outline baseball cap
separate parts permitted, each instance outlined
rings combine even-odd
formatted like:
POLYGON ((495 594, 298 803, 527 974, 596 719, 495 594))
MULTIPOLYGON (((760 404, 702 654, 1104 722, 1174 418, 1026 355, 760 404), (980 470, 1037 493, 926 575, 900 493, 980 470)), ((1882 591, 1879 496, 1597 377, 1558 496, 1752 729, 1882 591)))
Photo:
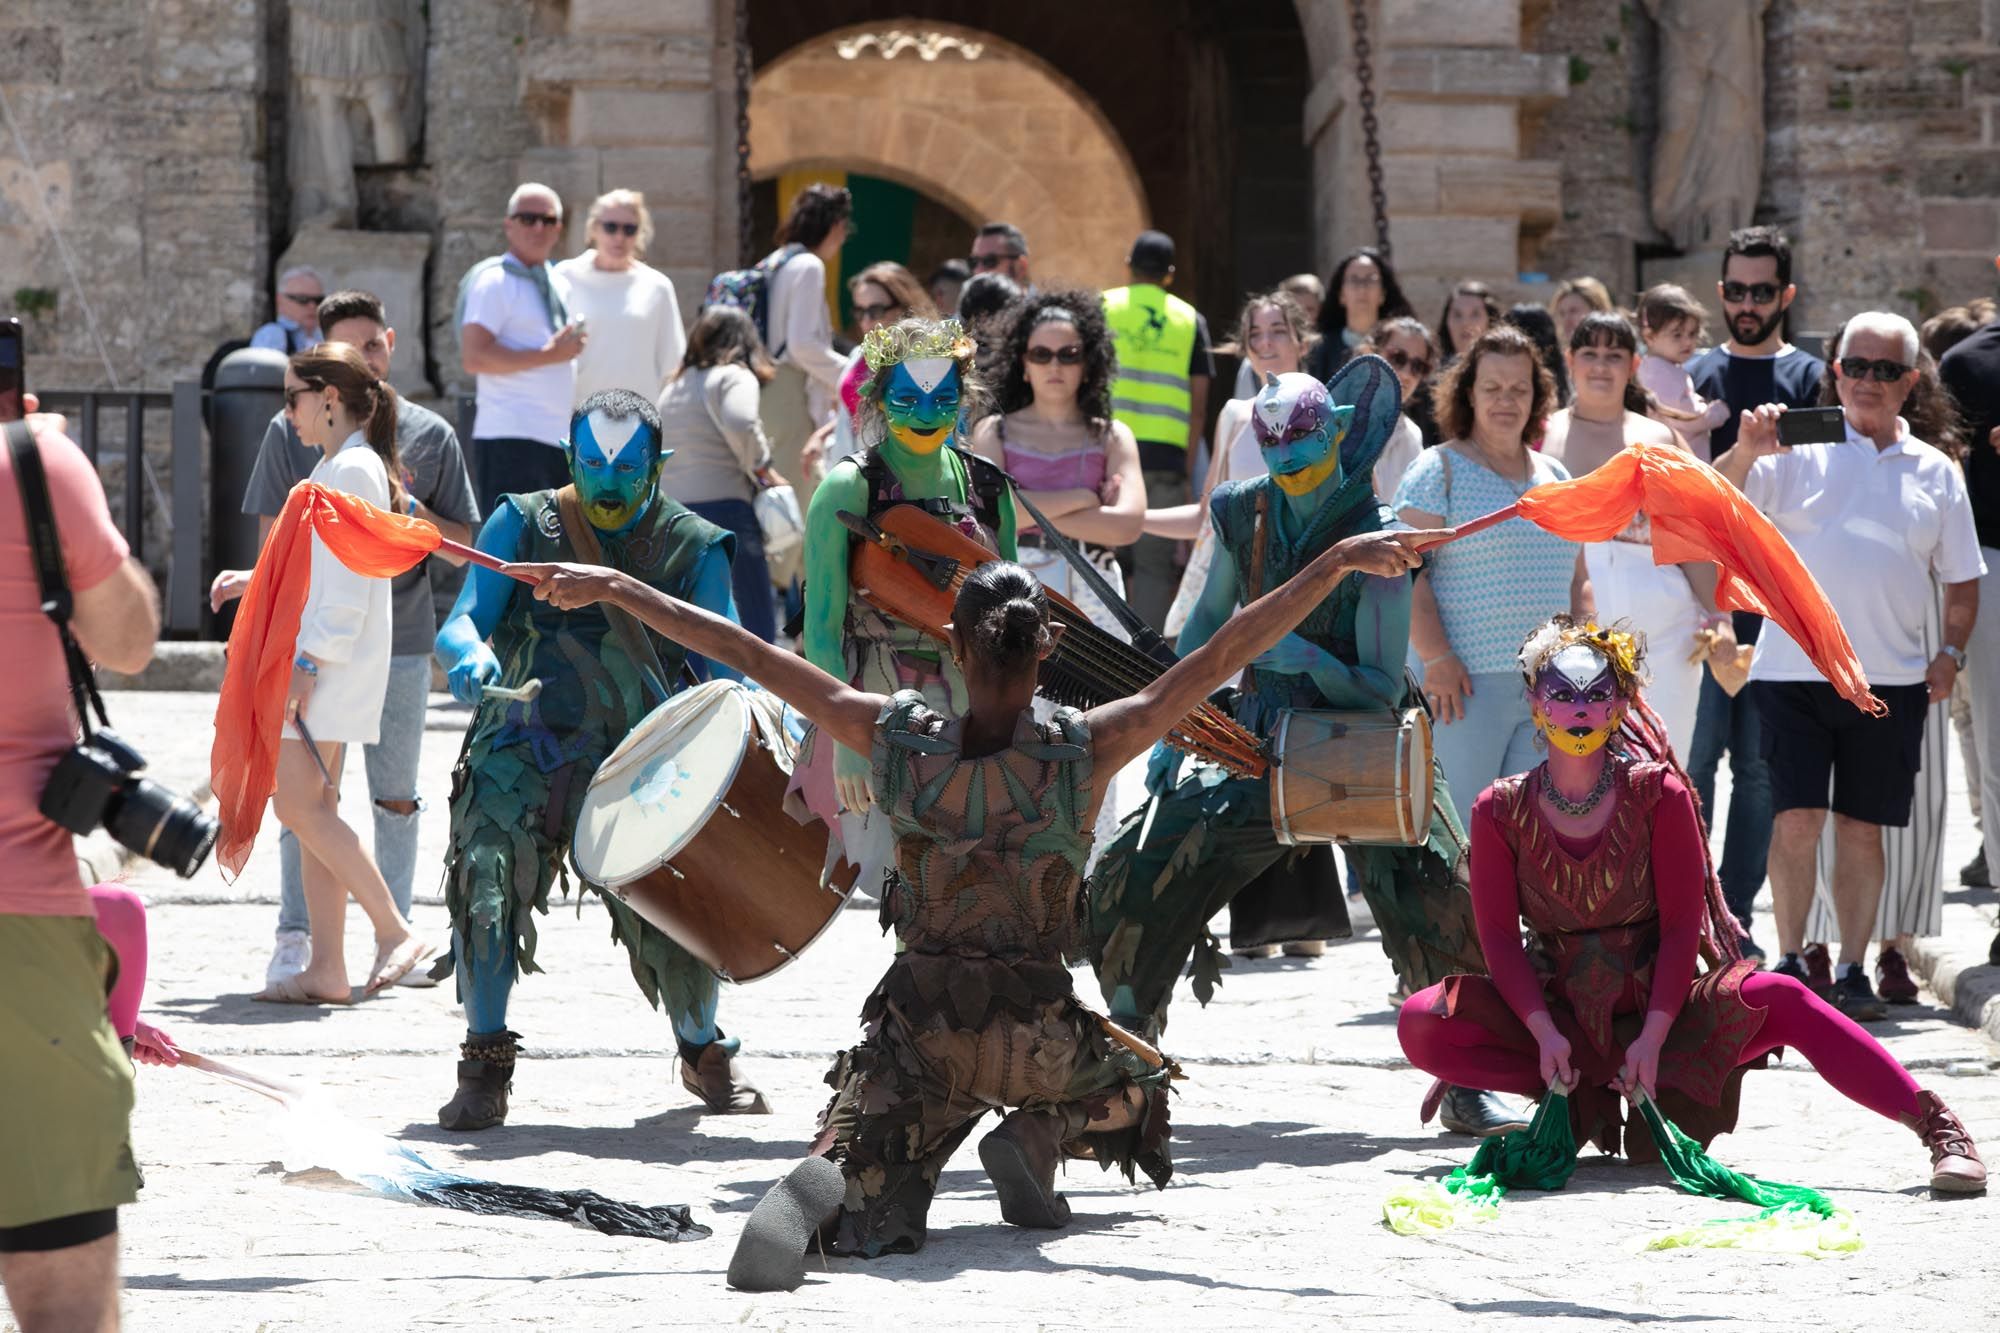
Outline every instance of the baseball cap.
POLYGON ((1175 265, 1175 244, 1172 238, 1163 232, 1149 229, 1141 232, 1133 243, 1127 261, 1129 267, 1141 271, 1163 273, 1175 265))

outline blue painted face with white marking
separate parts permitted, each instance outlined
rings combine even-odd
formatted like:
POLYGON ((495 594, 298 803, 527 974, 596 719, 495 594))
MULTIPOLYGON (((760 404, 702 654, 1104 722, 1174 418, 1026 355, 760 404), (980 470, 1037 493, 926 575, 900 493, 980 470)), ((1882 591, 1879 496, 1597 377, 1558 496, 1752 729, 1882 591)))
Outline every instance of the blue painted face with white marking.
POLYGON ((601 411, 573 417, 567 451, 571 475, 586 517, 593 527, 612 533, 624 528, 642 513, 653 498, 664 456, 657 433, 637 415, 614 419, 601 411))
POLYGON ((1346 433, 1354 411, 1351 406, 1333 404, 1324 385, 1311 375, 1291 373, 1269 377, 1252 402, 1251 426, 1268 469, 1277 485, 1289 495, 1300 496, 1314 491, 1339 470, 1338 446, 1346 433))
POLYGON ((902 362, 892 367, 882 400, 882 410, 890 435, 901 445, 917 455, 936 454, 953 436, 961 407, 962 387, 957 362, 947 357, 935 357, 902 362))

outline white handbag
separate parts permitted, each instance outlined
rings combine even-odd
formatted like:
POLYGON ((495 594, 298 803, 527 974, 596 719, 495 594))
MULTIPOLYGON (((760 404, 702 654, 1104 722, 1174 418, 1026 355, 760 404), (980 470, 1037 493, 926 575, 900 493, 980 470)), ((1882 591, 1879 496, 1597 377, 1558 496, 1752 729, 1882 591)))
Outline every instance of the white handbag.
POLYGON ((765 557, 773 585, 779 588, 788 587, 801 570, 804 533, 804 522, 794 487, 788 484, 760 488, 753 498, 753 508, 763 534, 765 557))

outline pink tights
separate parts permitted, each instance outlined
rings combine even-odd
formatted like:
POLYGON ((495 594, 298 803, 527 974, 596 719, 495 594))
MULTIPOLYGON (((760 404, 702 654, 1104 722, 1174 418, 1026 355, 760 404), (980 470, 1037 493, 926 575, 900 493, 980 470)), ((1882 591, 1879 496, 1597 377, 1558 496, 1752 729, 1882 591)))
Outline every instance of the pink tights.
MULTIPOLYGON (((1800 1051, 1832 1088, 1864 1107, 1891 1119, 1917 1118, 1920 1089, 1908 1072, 1866 1031, 1794 979, 1760 972, 1744 980, 1741 992, 1744 1004, 1765 1010, 1765 1019, 1754 1041, 1741 1053, 1745 1063, 1781 1046, 1800 1051)), ((1434 986, 1411 997, 1401 1008, 1397 1032, 1406 1054, 1417 1067, 1452 1084, 1532 1097, 1542 1092, 1537 1045, 1523 1026, 1502 1034, 1462 1016, 1452 1017, 1435 1012, 1440 988, 1434 986)))
POLYGON ((144 904, 137 894, 116 884, 98 884, 88 889, 95 913, 98 932, 111 947, 118 960, 118 974, 108 1001, 109 1018, 120 1040, 134 1037, 147 970, 147 931, 144 904))

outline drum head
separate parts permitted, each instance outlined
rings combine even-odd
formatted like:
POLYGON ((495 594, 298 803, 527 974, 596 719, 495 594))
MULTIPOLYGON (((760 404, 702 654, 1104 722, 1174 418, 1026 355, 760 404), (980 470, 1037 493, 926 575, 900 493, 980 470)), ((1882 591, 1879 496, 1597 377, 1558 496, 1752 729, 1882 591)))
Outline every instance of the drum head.
POLYGON ((641 721, 601 765, 590 783, 571 843, 576 866, 591 883, 617 888, 666 864, 705 825, 736 778, 750 734, 751 714, 744 687, 732 681, 711 681, 674 696, 641 721))

